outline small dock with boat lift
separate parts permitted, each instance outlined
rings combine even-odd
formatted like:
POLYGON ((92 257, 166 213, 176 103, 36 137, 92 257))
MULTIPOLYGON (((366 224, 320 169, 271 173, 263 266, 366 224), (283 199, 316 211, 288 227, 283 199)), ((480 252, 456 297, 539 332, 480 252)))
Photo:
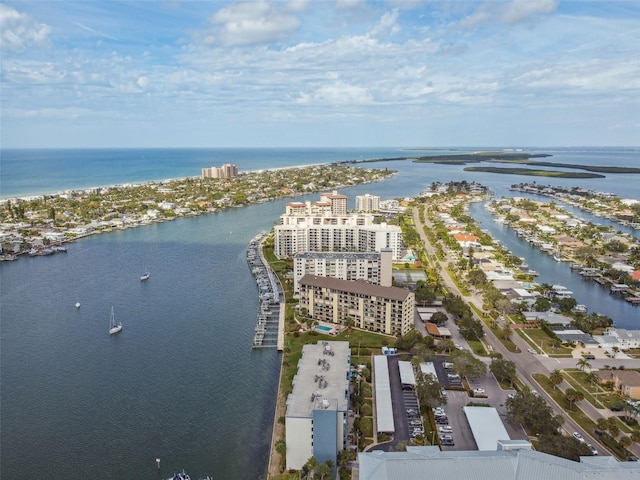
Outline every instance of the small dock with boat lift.
POLYGON ((262 232, 251 240, 247 248, 247 261, 256 281, 259 293, 260 304, 253 339, 252 348, 275 348, 281 351, 284 349, 284 326, 285 304, 283 289, 277 276, 271 269, 262 254, 262 243, 268 234, 262 232))

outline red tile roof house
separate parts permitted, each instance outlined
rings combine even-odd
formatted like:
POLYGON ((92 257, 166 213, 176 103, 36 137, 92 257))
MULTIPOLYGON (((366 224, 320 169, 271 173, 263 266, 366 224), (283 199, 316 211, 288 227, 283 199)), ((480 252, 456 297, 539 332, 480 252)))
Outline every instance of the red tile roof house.
POLYGON ((464 248, 471 246, 480 246, 479 239, 480 241, 480 237, 473 235, 457 234, 453 236, 457 242, 464 248))

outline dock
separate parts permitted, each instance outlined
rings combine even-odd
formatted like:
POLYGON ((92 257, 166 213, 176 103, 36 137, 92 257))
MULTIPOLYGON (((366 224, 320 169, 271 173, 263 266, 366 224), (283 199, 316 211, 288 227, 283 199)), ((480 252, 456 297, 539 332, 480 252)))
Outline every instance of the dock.
POLYGON ((262 253, 262 243, 267 236, 264 231, 251 240, 247 248, 247 261, 250 269, 256 280, 260 302, 260 308, 258 312, 252 345, 252 348, 275 348, 282 352, 284 348, 284 325, 285 307, 284 292, 277 275, 272 271, 262 253))

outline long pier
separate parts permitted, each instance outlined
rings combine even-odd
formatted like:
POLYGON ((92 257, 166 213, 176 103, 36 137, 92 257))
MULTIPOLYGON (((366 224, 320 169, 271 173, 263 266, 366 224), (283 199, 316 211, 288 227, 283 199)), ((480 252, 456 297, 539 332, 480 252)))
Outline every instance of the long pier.
POLYGON ((285 307, 284 292, 277 275, 272 271, 262 253, 262 244, 268 233, 262 232, 251 240, 247 248, 247 261, 256 281, 259 292, 260 306, 255 327, 252 348, 276 348, 281 352, 284 348, 284 325, 285 307))

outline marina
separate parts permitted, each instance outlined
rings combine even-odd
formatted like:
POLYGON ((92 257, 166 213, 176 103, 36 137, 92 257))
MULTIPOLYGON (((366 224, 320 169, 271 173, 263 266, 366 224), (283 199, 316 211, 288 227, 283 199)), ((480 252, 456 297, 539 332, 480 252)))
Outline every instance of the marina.
POLYGON ((256 281, 260 303, 252 344, 252 348, 275 348, 281 352, 284 347, 284 323, 285 303, 283 290, 277 277, 264 258, 262 252, 262 244, 268 233, 262 232, 249 242, 247 249, 247 262, 256 281))

